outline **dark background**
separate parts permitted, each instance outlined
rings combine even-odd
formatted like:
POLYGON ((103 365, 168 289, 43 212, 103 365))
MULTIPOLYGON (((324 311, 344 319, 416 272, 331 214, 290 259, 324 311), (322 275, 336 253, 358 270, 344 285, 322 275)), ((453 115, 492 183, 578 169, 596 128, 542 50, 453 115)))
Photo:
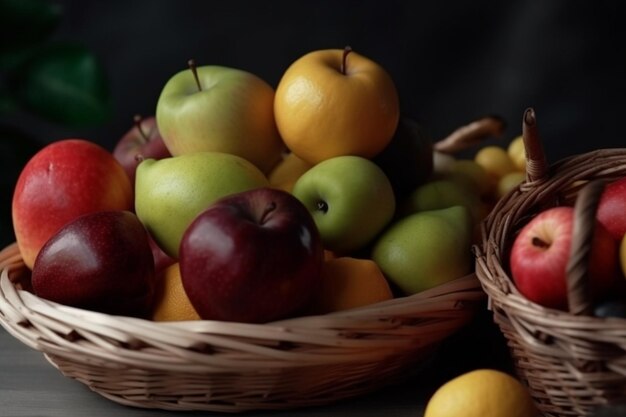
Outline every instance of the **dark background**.
POLYGON ((455 128, 485 114, 499 114, 508 121, 507 139, 519 133, 522 113, 528 105, 536 108, 547 149, 552 159, 600 147, 622 146, 626 85, 625 8, 620 1, 590 1, 562 0, 540 1, 382 1, 254 1, 144 0, 122 1, 56 0, 63 8, 63 18, 55 38, 82 42, 96 53, 106 68, 114 107, 113 119, 99 127, 82 129, 64 127, 12 114, 12 122, 37 135, 39 139, 46 142, 72 136, 90 139, 112 148, 116 140, 131 127, 133 114, 153 114, 161 88, 174 73, 185 68, 188 59, 194 57, 200 65, 216 64, 236 67, 253 72, 275 86, 290 63, 309 51, 327 48, 342 48, 346 45, 380 63, 390 72, 399 90, 403 112, 424 124, 435 138, 444 136, 455 128))

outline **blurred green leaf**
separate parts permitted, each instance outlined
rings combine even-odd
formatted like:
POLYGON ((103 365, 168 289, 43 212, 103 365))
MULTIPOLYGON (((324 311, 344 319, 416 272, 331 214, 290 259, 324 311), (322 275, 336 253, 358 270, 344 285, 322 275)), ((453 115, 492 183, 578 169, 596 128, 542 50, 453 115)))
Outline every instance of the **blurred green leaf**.
POLYGON ((49 36, 58 25, 62 16, 62 6, 52 1, 44 0, 0 0, 0 51, 15 51, 27 46, 40 42, 49 36))
POLYGON ((106 75, 103 67, 94 54, 81 45, 71 44, 53 43, 42 48, 21 66, 10 81, 10 87, 18 104, 43 118, 70 126, 91 126, 101 124, 109 118, 111 111, 106 75))

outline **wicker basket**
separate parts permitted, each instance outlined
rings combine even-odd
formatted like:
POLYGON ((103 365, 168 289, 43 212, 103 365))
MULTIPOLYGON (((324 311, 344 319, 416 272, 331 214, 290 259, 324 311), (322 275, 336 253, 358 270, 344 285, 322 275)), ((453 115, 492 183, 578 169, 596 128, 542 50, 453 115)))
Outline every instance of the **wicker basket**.
POLYGON ((482 225, 482 243, 474 248, 476 256, 476 273, 487 295, 494 319, 507 340, 518 375, 528 386, 541 412, 548 416, 573 416, 588 415, 598 406, 626 400, 626 319, 592 317, 586 282, 586 257, 589 252, 597 202, 604 183, 626 175, 626 149, 604 149, 565 158, 551 165, 547 164, 540 140, 533 109, 528 109, 523 116, 523 133, 527 154, 527 180, 500 200, 482 225), (545 208, 564 204, 576 206, 575 237, 568 267, 569 311, 559 311, 542 307, 524 298, 516 289, 509 275, 508 258, 515 235, 530 218, 545 208))
POLYGON ((116 402, 131 406, 177 410, 202 410, 232 412, 256 409, 283 409, 324 404, 359 395, 397 381, 419 369, 430 357, 440 342, 467 323, 486 298, 474 273, 420 294, 390 300, 363 308, 320 316, 311 316, 258 325, 212 321, 156 322, 134 318, 114 316, 68 307, 38 298, 28 291, 29 271, 23 264, 17 246, 13 244, 0 252, 0 323, 15 337, 27 345, 44 353, 47 359, 65 375, 82 382, 98 393, 116 402))

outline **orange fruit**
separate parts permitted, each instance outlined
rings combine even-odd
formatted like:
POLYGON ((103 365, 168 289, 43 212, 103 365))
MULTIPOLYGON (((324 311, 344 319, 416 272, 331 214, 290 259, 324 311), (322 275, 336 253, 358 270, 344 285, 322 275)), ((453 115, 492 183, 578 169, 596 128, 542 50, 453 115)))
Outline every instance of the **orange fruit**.
POLYGON ((313 165, 306 162, 301 159, 296 155, 292 153, 290 153, 283 158, 273 170, 269 173, 268 178, 270 186, 289 192, 292 190, 295 183, 300 176, 310 169, 313 165))
POLYGON ((337 156, 350 155, 372 158, 386 147, 396 130, 399 119, 399 97, 393 80, 382 66, 370 59, 346 48, 313 51, 301 57, 292 63, 280 79, 275 92, 274 113, 278 129, 287 147, 300 158, 312 164, 337 156))
POLYGON ((315 314, 321 314, 369 305, 375 303, 393 298, 393 295, 387 280, 378 266, 374 261, 367 259, 361 259, 349 257, 326 258, 322 269, 320 289, 312 301, 312 309, 315 314))
POLYGON ((539 415, 529 393, 519 380, 508 374, 501 371, 489 369, 477 369, 460 375, 442 385, 429 400, 426 407, 424 417, 534 417, 539 415))
POLYGON ((155 302, 151 318, 155 321, 174 321, 199 320, 200 317, 189 300, 183 286, 180 273, 179 264, 175 263, 165 269, 158 280, 155 297, 155 302))

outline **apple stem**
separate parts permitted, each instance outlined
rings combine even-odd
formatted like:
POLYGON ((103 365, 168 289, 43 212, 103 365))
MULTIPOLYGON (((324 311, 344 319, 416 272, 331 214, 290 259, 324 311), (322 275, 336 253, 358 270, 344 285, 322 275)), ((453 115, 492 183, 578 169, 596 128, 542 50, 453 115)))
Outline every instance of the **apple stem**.
POLYGON ((532 240, 532 245, 540 248, 545 249, 549 247, 550 245, 539 237, 533 237, 532 240))
POLYGON ((341 73, 344 75, 346 75, 346 65, 347 57, 352 50, 353 49, 349 46, 346 46, 344 49, 343 53, 341 69, 341 73))
POLYGON ((138 114, 136 114, 133 119, 135 125, 139 132, 141 137, 144 141, 144 143, 148 142, 148 138, 147 135, 143 129, 141 124, 142 120, 142 116, 138 114))
POLYGON ((188 61, 188 65, 190 69, 191 70, 197 85, 199 91, 202 91, 202 87, 198 76, 196 63, 194 59, 189 59, 188 61))
POLYGON ((264 224, 267 220, 267 216, 277 208, 276 202, 272 201, 265 207, 260 219, 260 224, 264 224))

